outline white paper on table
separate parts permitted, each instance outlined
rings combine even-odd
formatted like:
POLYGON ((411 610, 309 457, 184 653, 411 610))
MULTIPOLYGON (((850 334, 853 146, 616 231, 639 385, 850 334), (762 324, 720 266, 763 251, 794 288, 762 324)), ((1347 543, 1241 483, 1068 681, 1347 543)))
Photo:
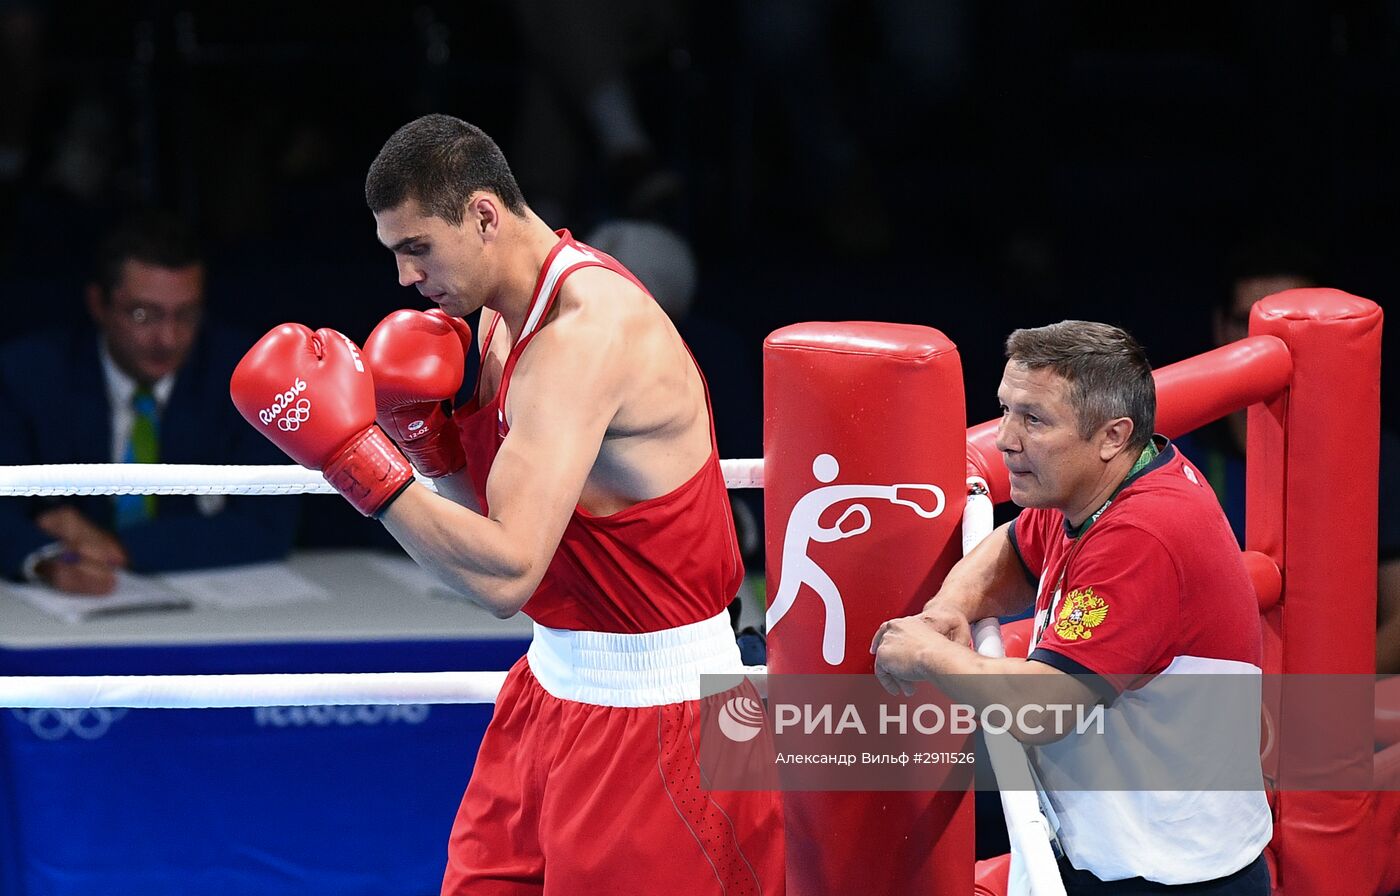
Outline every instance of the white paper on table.
POLYGON ((370 565, 379 572, 408 591, 441 597, 456 601, 467 600, 444 584, 410 557, 384 554, 377 554, 369 559, 370 565))
POLYGON ((67 594, 43 585, 5 584, 4 589, 46 613, 67 622, 72 623, 99 616, 142 610, 179 609, 189 608, 193 603, 190 597, 175 590, 159 580, 118 570, 116 574, 117 585, 113 593, 99 597, 67 594))
POLYGON ((305 602, 329 601, 332 595, 326 589, 293 571, 286 562, 266 563, 164 574, 159 577, 162 582, 200 607, 224 609, 247 609, 305 602))

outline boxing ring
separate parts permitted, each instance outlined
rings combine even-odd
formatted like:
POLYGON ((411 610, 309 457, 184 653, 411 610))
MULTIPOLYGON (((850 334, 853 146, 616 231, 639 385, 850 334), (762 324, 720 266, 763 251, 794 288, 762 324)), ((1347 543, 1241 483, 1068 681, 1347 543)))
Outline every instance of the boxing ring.
MULTIPOLYGON (((769 671, 776 673, 870 673, 872 659, 864 647, 881 621, 918 610, 964 550, 990 527, 990 505, 1008 500, 1008 476, 994 445, 996 420, 964 429, 965 407, 958 350, 941 332, 925 327, 872 323, 810 324, 779 329, 764 344, 765 459, 723 462, 729 487, 764 489, 770 606, 769 671)), ((1373 674, 1376 536, 1373 524, 1377 513, 1381 309, 1373 303, 1331 289, 1282 292, 1255 304, 1247 339, 1157 370, 1158 432, 1177 436, 1241 408, 1249 408, 1246 561, 1259 593, 1266 673, 1373 674)), ((879 892, 870 882, 887 880, 889 893, 967 894, 974 891, 972 799, 967 793, 785 792, 789 894, 879 892)), ((492 702, 504 672, 225 676, 53 676, 0 678, 0 707, 201 707, 492 702)), ((1275 835, 1268 854, 1277 894, 1386 893, 1400 886, 1400 793, 1271 791, 1275 835)), ((0 494, 157 493, 289 494, 332 491, 317 474, 296 467, 232 468, 89 465, 0 469, 0 494)), ((1028 850, 1036 851, 1035 818, 1012 800, 1005 805, 1028 850)), ((977 893, 1005 892, 1005 863, 977 872, 977 893)), ((998 651, 995 621, 978 624, 979 649, 998 651)), ((1281 731, 1290 725, 1285 706, 1265 707, 1281 731)), ((1369 716, 1355 736, 1371 739, 1369 716)))

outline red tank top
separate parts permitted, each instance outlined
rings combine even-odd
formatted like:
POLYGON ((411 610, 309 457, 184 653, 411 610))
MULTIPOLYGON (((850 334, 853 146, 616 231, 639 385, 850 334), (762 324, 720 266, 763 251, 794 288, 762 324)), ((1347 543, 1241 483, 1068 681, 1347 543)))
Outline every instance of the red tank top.
MULTIPOLYGON (((595 516, 576 506, 542 582, 522 610, 537 623, 553 628, 624 633, 652 632, 710 619, 726 608, 737 591, 743 575, 732 514, 720 465, 706 388, 707 413, 711 421, 711 454, 692 478, 665 495, 648 499, 606 516, 595 516)), ((524 328, 509 352, 495 397, 483 406, 477 396, 454 415, 467 453, 469 474, 484 513, 488 512, 485 481, 507 431, 504 408, 513 370, 555 301, 564 278, 580 268, 599 266, 622 275, 645 291, 645 287, 613 257, 577 242, 563 229, 539 274, 524 328)), ((496 317, 486 335, 483 358, 500 318, 496 317)))

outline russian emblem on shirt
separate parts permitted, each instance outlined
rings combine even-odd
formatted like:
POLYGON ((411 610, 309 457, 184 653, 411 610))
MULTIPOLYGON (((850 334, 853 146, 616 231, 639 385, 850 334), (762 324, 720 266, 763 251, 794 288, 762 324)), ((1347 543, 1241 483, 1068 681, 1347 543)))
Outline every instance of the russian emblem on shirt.
POLYGON ((1092 630, 1104 622, 1108 611, 1108 606, 1104 599, 1096 595, 1092 587, 1071 591, 1063 601, 1055 625, 1056 634, 1062 639, 1068 641, 1087 640, 1092 637, 1092 630))

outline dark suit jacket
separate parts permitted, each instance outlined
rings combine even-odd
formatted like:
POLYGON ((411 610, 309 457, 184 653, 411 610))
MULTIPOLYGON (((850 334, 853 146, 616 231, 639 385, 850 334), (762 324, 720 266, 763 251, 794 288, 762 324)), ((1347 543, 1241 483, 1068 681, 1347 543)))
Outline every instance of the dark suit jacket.
MULTIPOLYGON (((0 464, 111 463, 111 412, 94 328, 82 327, 25 335, 0 348, 0 464)), ((201 510, 193 496, 159 496, 155 519, 125 528, 117 535, 128 550, 132 571, 148 573, 280 559, 291 549, 300 501, 298 497, 230 496, 212 514, 201 510)), ((160 460, 166 463, 237 464, 286 464, 287 458, 243 420, 230 400, 228 385, 233 369, 253 340, 206 324, 176 382, 160 421, 160 460)), ((26 555, 52 540, 31 522, 37 511, 63 503, 71 503, 92 521, 109 529, 114 527, 115 505, 112 496, 72 496, 59 498, 0 498, 0 573, 17 578, 26 555)))

